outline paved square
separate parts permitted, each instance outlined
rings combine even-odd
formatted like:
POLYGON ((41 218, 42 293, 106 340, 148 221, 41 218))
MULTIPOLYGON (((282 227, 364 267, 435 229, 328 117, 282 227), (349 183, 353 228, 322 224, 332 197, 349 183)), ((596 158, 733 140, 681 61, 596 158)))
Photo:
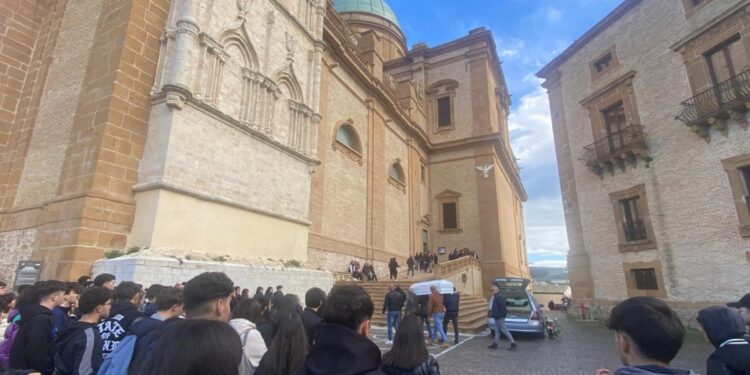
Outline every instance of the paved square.
MULTIPOLYGON (((489 375, 506 374, 510 375, 559 374, 592 374, 600 367, 614 369, 620 366, 620 361, 615 349, 613 334, 601 323, 570 320, 563 316, 558 316, 563 330, 561 338, 555 340, 541 339, 518 335, 516 338, 519 348, 514 352, 507 351, 508 341, 502 340, 499 350, 490 350, 485 347, 491 343, 491 337, 486 333, 473 336, 462 335, 459 345, 448 349, 430 348, 430 353, 438 358, 442 375, 489 375)), ((674 367, 690 368, 700 373, 705 373, 705 361, 713 350, 699 332, 690 331, 686 342, 673 364, 674 367)), ((384 353, 388 348, 385 344, 385 328, 373 328, 374 340, 384 353)))

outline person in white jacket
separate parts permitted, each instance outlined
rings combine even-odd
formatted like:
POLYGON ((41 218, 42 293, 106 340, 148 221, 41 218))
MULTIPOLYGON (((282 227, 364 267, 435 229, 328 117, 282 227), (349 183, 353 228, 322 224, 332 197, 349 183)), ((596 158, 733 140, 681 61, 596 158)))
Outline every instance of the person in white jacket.
POLYGON ((267 348, 263 339, 254 322, 259 318, 262 312, 262 307, 258 302, 251 299, 243 299, 237 304, 232 312, 232 318, 229 323, 232 328, 237 332, 241 339, 245 356, 249 359, 253 366, 257 368, 261 359, 266 352, 267 348))

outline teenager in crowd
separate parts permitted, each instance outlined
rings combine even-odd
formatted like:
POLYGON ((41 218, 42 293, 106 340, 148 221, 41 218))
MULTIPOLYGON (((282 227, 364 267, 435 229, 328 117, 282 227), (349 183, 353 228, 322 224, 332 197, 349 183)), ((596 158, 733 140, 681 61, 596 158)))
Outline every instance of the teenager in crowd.
POLYGON ((439 366, 435 358, 429 355, 425 343, 424 335, 419 318, 414 315, 409 315, 403 319, 396 333, 393 343, 392 349, 384 354, 381 368, 383 372, 389 375, 440 375, 439 366))
POLYGON ((305 297, 305 304, 306 306, 304 310, 300 315, 310 346, 313 344, 315 334, 319 326, 322 322, 322 318, 318 313, 320 308, 325 301, 326 298, 326 294, 321 288, 313 287, 306 292, 305 297))
POLYGON ((308 340, 306 336, 304 327, 296 310, 292 309, 279 317, 272 345, 263 357, 255 374, 258 375, 290 375, 302 367, 309 349, 308 340))
POLYGON ((55 375, 87 375, 96 374, 103 360, 102 353, 103 342, 98 331, 97 324, 100 320, 108 317, 112 302, 112 291, 102 287, 93 287, 88 289, 80 296, 79 309, 82 315, 80 320, 71 322, 64 331, 60 332, 56 344, 54 359, 55 375))
POLYGON ((33 369, 44 375, 52 374, 53 370, 52 358, 54 347, 54 341, 57 335, 52 319, 52 310, 63 302, 63 296, 65 289, 65 283, 58 281, 41 281, 24 292, 23 300, 19 307, 21 318, 18 323, 20 328, 11 346, 9 362, 9 367, 15 369, 33 369))
MULTIPOLYGON (((149 317, 134 323, 129 331, 138 338, 132 353, 132 358, 143 358, 145 351, 152 347, 152 343, 157 339, 157 329, 166 321, 180 317, 183 313, 184 301, 183 299, 182 290, 175 287, 163 287, 162 285, 154 299, 154 304, 156 312, 149 317)), ((134 369, 139 365, 133 360, 130 365, 131 373, 135 373, 134 369)))
POLYGON ((707 363, 707 375, 723 375, 750 374, 750 343, 745 335, 745 323, 737 311, 728 307, 714 306, 699 311, 698 321, 708 340, 716 349, 709 357, 707 363))
POLYGON ((70 315, 74 315, 74 311, 77 307, 78 300, 83 288, 77 283, 67 283, 63 297, 63 301, 60 305, 55 307, 52 312, 53 320, 55 328, 58 332, 62 332, 66 328, 68 324, 76 319, 70 315))
POLYGON ((94 278, 93 284, 94 286, 103 287, 108 288, 106 289, 114 290, 116 285, 116 277, 111 274, 106 273, 98 275, 94 278))
POLYGON ((145 317, 150 317, 158 311, 155 300, 160 291, 165 287, 159 284, 152 284, 146 291, 144 298, 144 303, 141 305, 140 310, 145 317))
MULTIPOLYGON (((194 374, 229 375, 240 375, 239 367, 243 356, 240 339, 236 332, 222 319, 187 319, 173 322, 163 334, 149 360, 139 374, 146 375, 190 375, 194 374)), ((228 309, 233 291, 230 284, 229 291, 222 297, 205 301, 198 306, 193 305, 195 301, 193 295, 185 295, 186 307, 193 317, 200 316, 219 318, 228 315, 228 309), (223 310, 226 303, 226 314, 223 310)), ((190 281, 185 285, 185 290, 189 289, 190 281)))
POLYGON ((99 331, 103 340, 103 346, 102 351, 105 357, 114 351, 116 347, 130 331, 132 324, 137 321, 143 320, 142 314, 138 309, 142 296, 142 286, 133 282, 127 281, 123 281, 115 288, 114 295, 114 302, 112 306, 109 319, 103 321, 98 324, 99 331))
MULTIPOLYGON (((658 299, 650 297, 634 297, 620 303, 613 309, 607 324, 608 328, 615 332, 616 344, 623 366, 614 372, 615 375, 656 374, 695 374, 691 371, 670 368, 670 363, 677 355, 683 344, 685 336, 685 328, 675 312, 664 302, 658 299)), ((611 374, 610 370, 601 369, 596 372, 597 375, 606 375, 611 374)))
POLYGON ((267 350, 266 345, 260 332, 255 325, 262 313, 262 305, 257 301, 249 299, 243 299, 237 304, 232 312, 232 319, 229 323, 232 328, 236 331, 241 339, 244 354, 250 361, 254 367, 259 366, 261 359, 267 350))

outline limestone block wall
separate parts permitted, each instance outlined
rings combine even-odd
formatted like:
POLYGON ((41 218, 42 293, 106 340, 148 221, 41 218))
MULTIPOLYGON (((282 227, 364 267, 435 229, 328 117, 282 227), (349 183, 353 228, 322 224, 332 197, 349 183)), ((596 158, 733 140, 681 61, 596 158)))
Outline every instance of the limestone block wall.
POLYGON ((97 261, 92 270, 92 275, 104 273, 110 273, 115 275, 119 281, 133 281, 148 286, 157 283, 164 285, 174 285, 181 282, 185 282, 198 275, 205 272, 224 272, 237 286, 250 289, 251 293, 259 286, 267 287, 272 286, 283 285, 285 293, 298 295, 303 304, 306 291, 313 287, 318 287, 327 292, 333 287, 334 281, 330 272, 299 269, 254 267, 238 264, 199 261, 181 260, 158 257, 124 257, 114 259, 97 261))
POLYGON ((688 309, 701 304, 731 300, 750 290, 750 280, 736 275, 746 274, 749 267, 746 254, 750 241, 739 236, 737 215, 726 174, 720 160, 747 153, 750 148, 750 134, 733 121, 729 121, 727 135, 712 131, 710 144, 673 117, 681 110, 680 102, 692 96, 682 56, 669 47, 740 2, 734 1, 710 1, 696 13, 686 18, 681 1, 642 2, 593 39, 561 66, 561 88, 564 98, 562 108, 552 107, 552 118, 564 114, 567 127, 567 138, 574 158, 571 168, 575 179, 584 243, 590 257, 595 299, 605 301, 621 300, 628 297, 623 263, 657 261, 661 264, 667 297, 679 308, 688 309), (649 166, 642 163, 600 178, 575 157, 583 153, 583 147, 593 142, 589 112, 580 101, 629 71, 634 71, 633 86, 639 114, 632 122, 643 125, 648 136, 649 155, 653 160, 649 166), (617 229, 609 194, 639 185, 645 184, 657 249, 624 253, 619 251, 617 229), (620 64, 604 76, 592 82, 589 63, 613 45, 620 64))

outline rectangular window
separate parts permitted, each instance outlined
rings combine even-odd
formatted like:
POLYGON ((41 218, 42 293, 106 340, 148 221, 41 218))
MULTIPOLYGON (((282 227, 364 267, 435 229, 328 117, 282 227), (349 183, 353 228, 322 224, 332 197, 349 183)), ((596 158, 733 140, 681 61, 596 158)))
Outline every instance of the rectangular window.
POLYGON ((742 155, 736 156, 728 159, 722 160, 722 164, 727 174, 732 195, 733 200, 735 204, 739 223, 739 231, 742 238, 750 238, 750 153, 742 155))
POLYGON ((423 229, 422 232, 423 253, 428 253, 429 251, 429 235, 427 230, 423 229))
POLYGON ((451 202, 442 204, 443 222, 443 229, 447 230, 448 229, 458 229, 457 222, 456 202, 451 202))
POLYGON ((438 114, 438 128, 448 127, 452 126, 451 111, 451 97, 442 97, 437 100, 438 114))
POLYGON ((645 240, 648 238, 644 223, 638 208, 640 197, 632 197, 634 198, 625 199, 620 201, 621 209, 623 217, 622 220, 626 241, 629 242, 645 240))
POLYGON ((426 168, 423 164, 420 169, 421 181, 422 183, 426 183, 426 168))
POLYGON ((598 73, 600 73, 607 69, 607 68, 611 66, 613 59, 611 51, 610 53, 608 53, 598 60, 594 62, 594 67, 598 73))
POLYGON ((653 268, 647 268, 643 269, 632 269, 633 276, 635 281, 635 285, 637 290, 658 290, 658 284, 655 269, 653 268))

